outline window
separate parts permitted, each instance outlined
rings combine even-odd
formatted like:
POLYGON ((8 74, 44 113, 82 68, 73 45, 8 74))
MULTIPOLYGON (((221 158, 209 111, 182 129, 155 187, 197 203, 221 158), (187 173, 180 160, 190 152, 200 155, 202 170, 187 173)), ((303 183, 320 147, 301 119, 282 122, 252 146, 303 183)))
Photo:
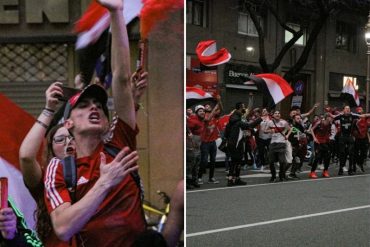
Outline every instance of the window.
MULTIPOLYGON (((307 37, 306 30, 304 30, 303 34, 295 43, 295 45, 299 45, 304 46, 306 45, 306 41, 307 37)), ((285 43, 287 43, 293 38, 293 34, 287 30, 285 30, 285 43)), ((287 27, 288 26, 294 30, 298 32, 301 28, 300 25, 291 23, 287 23, 287 27)))
MULTIPOLYGON (((241 34, 251 36, 258 37, 258 34, 255 26, 249 14, 243 12, 239 12, 238 19, 238 33, 241 34)), ((258 17, 258 20, 261 26, 262 26, 262 19, 259 15, 258 17)))
POLYGON ((207 4, 206 0, 187 0, 186 13, 186 20, 188 24, 191 24, 203 27, 206 27, 207 17, 207 4))
POLYGON ((359 86, 357 82, 357 77, 347 76, 343 76, 343 88, 347 83, 348 82, 349 84, 351 81, 354 87, 356 91, 357 90, 359 89, 359 86))
POLYGON ((360 94, 365 91, 366 85, 366 77, 362 76, 353 75, 349 75, 331 72, 329 75, 329 91, 341 91, 348 80, 352 81, 353 84, 358 93, 360 93, 360 94))
POLYGON ((336 25, 336 49, 344 50, 349 51, 356 51, 356 26, 352 24, 342 22, 338 21, 336 25))

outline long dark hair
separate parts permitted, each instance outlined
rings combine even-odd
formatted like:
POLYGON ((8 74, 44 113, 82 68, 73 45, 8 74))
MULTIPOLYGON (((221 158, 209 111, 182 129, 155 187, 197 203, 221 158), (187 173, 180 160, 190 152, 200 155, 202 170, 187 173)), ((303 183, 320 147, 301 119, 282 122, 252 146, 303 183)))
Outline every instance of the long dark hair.
MULTIPOLYGON (((36 219, 36 231, 40 240, 44 243, 49 236, 50 238, 50 234, 53 230, 51 219, 46 207, 43 195, 39 195, 37 202, 37 208, 34 215, 36 219)), ((59 128, 63 127, 63 124, 57 124, 51 128, 47 133, 46 138, 46 148, 44 148, 44 152, 45 162, 43 162, 43 170, 46 170, 47 166, 52 158, 56 156, 53 150, 53 138, 55 134, 59 128)), ((43 192, 44 188, 42 185, 43 189, 42 190, 43 192)))

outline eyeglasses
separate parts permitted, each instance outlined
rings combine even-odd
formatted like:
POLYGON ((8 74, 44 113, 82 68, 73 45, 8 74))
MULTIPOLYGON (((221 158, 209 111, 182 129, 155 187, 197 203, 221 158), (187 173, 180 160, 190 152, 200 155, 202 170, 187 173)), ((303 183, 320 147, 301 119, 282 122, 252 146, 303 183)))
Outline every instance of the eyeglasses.
POLYGON ((73 141, 73 137, 69 135, 57 135, 59 136, 54 136, 53 138, 53 142, 56 144, 61 144, 65 145, 67 142, 67 138, 69 143, 72 139, 73 141))

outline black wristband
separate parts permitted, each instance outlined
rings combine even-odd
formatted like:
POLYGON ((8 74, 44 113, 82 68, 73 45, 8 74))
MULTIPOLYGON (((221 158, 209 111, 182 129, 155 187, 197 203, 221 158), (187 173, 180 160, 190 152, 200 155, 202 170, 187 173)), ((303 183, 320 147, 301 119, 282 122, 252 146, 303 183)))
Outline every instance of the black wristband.
POLYGON ((55 113, 55 110, 50 109, 45 107, 44 110, 54 113, 55 113))
POLYGON ((41 121, 37 119, 36 122, 46 129, 48 129, 48 125, 47 125, 41 121))

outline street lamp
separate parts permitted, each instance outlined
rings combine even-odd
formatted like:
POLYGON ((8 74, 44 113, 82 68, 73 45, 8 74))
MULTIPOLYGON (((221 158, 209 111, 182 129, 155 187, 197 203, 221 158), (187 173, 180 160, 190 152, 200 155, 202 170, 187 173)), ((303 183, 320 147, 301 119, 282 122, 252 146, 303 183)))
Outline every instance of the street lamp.
POLYGON ((366 25, 365 39, 367 47, 367 69, 366 88, 366 113, 370 112, 369 111, 369 93, 370 75, 370 37, 370 10, 369 12, 368 21, 366 25))

